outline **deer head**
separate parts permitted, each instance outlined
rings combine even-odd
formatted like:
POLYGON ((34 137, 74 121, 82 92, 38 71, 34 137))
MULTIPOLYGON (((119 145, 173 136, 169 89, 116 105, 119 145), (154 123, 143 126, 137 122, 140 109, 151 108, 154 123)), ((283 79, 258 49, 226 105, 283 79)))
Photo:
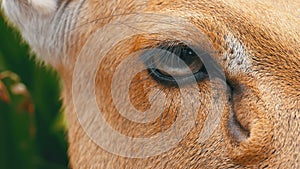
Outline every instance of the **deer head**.
POLYGON ((300 21, 300 3, 296 1, 269 1, 253 0, 247 1, 231 0, 227 1, 209 0, 197 1, 175 0, 112 0, 108 1, 90 0, 2 0, 2 7, 13 25, 17 27, 39 59, 53 66, 61 75, 64 85, 63 95, 68 124, 69 154, 72 168, 240 168, 299 168, 300 118, 300 21))

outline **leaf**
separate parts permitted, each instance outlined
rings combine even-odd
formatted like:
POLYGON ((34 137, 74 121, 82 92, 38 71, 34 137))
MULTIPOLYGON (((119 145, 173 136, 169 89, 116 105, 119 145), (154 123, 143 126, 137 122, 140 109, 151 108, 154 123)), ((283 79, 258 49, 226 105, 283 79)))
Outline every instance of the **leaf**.
POLYGON ((6 87, 2 81, 0 81, 0 101, 4 101, 3 102, 8 104, 9 102, 10 104, 10 98, 6 87))

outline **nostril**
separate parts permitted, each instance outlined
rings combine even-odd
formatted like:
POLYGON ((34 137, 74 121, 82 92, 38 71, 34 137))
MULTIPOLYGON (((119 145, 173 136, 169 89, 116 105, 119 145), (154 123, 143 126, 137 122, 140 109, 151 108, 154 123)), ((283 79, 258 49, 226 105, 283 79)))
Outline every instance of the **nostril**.
POLYGON ((227 81, 228 87, 230 92, 229 93, 229 101, 231 104, 231 110, 228 121, 228 129, 230 133, 233 137, 233 139, 239 142, 246 140, 250 135, 250 130, 248 125, 246 125, 242 124, 235 111, 239 101, 240 97, 237 98, 237 95, 241 95, 242 91, 242 87, 227 81))
POLYGON ((232 85, 231 83, 227 83, 229 87, 231 98, 229 101, 230 106, 227 116, 227 120, 225 123, 226 131, 225 137, 226 145, 228 149, 228 153, 232 158, 235 162, 242 164, 254 164, 267 158, 272 147, 271 143, 273 137, 272 122, 266 114, 263 103, 259 99, 259 93, 251 87, 243 85, 232 85))
POLYGON ((236 142, 241 142, 246 140, 246 139, 250 137, 250 130, 246 128, 243 126, 242 125, 238 120, 235 113, 232 111, 229 118, 228 122, 228 126, 230 134, 233 136, 234 140, 238 141, 236 142))

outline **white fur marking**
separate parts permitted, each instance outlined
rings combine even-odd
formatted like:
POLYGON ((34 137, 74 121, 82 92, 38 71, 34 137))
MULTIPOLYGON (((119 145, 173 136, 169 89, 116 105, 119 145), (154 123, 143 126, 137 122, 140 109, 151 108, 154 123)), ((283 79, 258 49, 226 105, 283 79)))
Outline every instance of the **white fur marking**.
POLYGON ((52 13, 56 10, 57 6, 57 1, 55 0, 28 0, 28 1, 32 6, 34 9, 43 14, 48 14, 52 13))
POLYGON ((252 59, 251 53, 249 53, 246 49, 245 45, 243 44, 236 38, 232 35, 228 35, 226 38, 226 45, 228 50, 229 51, 225 53, 224 59, 225 59, 230 72, 231 73, 234 75, 241 73, 250 73, 252 65, 251 57, 252 59))

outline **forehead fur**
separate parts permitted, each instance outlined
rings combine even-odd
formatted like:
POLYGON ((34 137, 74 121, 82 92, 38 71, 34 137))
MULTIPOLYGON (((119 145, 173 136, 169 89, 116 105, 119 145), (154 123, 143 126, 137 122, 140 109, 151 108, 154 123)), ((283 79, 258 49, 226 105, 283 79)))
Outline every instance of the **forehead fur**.
MULTIPOLYGON (((173 1, 165 0, 136 0, 118 1, 78 0, 39 0, 13 1, 3 0, 2 5, 7 14, 21 31, 25 39, 32 47, 35 52, 43 57, 49 63, 56 64, 60 61, 53 55, 65 55, 66 50, 72 46, 74 42, 62 41, 68 37, 73 33, 78 35, 81 30, 83 35, 87 37, 93 32, 95 22, 98 27, 117 18, 130 13, 142 13, 144 12, 163 13, 167 15, 192 19, 196 23, 202 17, 210 17, 210 21, 204 23, 207 27, 217 21, 222 24, 223 28, 228 29, 226 31, 242 38, 246 35, 255 36, 250 38, 240 39, 246 43, 248 40, 257 44, 246 44, 246 46, 261 46, 258 42, 263 39, 257 31, 252 27, 258 27, 267 35, 263 35, 271 38, 278 43, 291 45, 292 49, 298 48, 300 32, 299 32, 300 2, 291 0, 285 1, 278 0, 274 1, 269 0, 267 1, 260 0, 244 1, 237 0, 223 1, 201 1, 177 0, 173 1), (77 15, 79 11, 82 15, 77 15), (72 23, 77 25, 67 25, 72 23), (249 31, 254 31, 250 35, 249 31), (41 38, 40 34, 44 34, 41 38)), ((80 37, 82 43, 86 38, 80 37)))

